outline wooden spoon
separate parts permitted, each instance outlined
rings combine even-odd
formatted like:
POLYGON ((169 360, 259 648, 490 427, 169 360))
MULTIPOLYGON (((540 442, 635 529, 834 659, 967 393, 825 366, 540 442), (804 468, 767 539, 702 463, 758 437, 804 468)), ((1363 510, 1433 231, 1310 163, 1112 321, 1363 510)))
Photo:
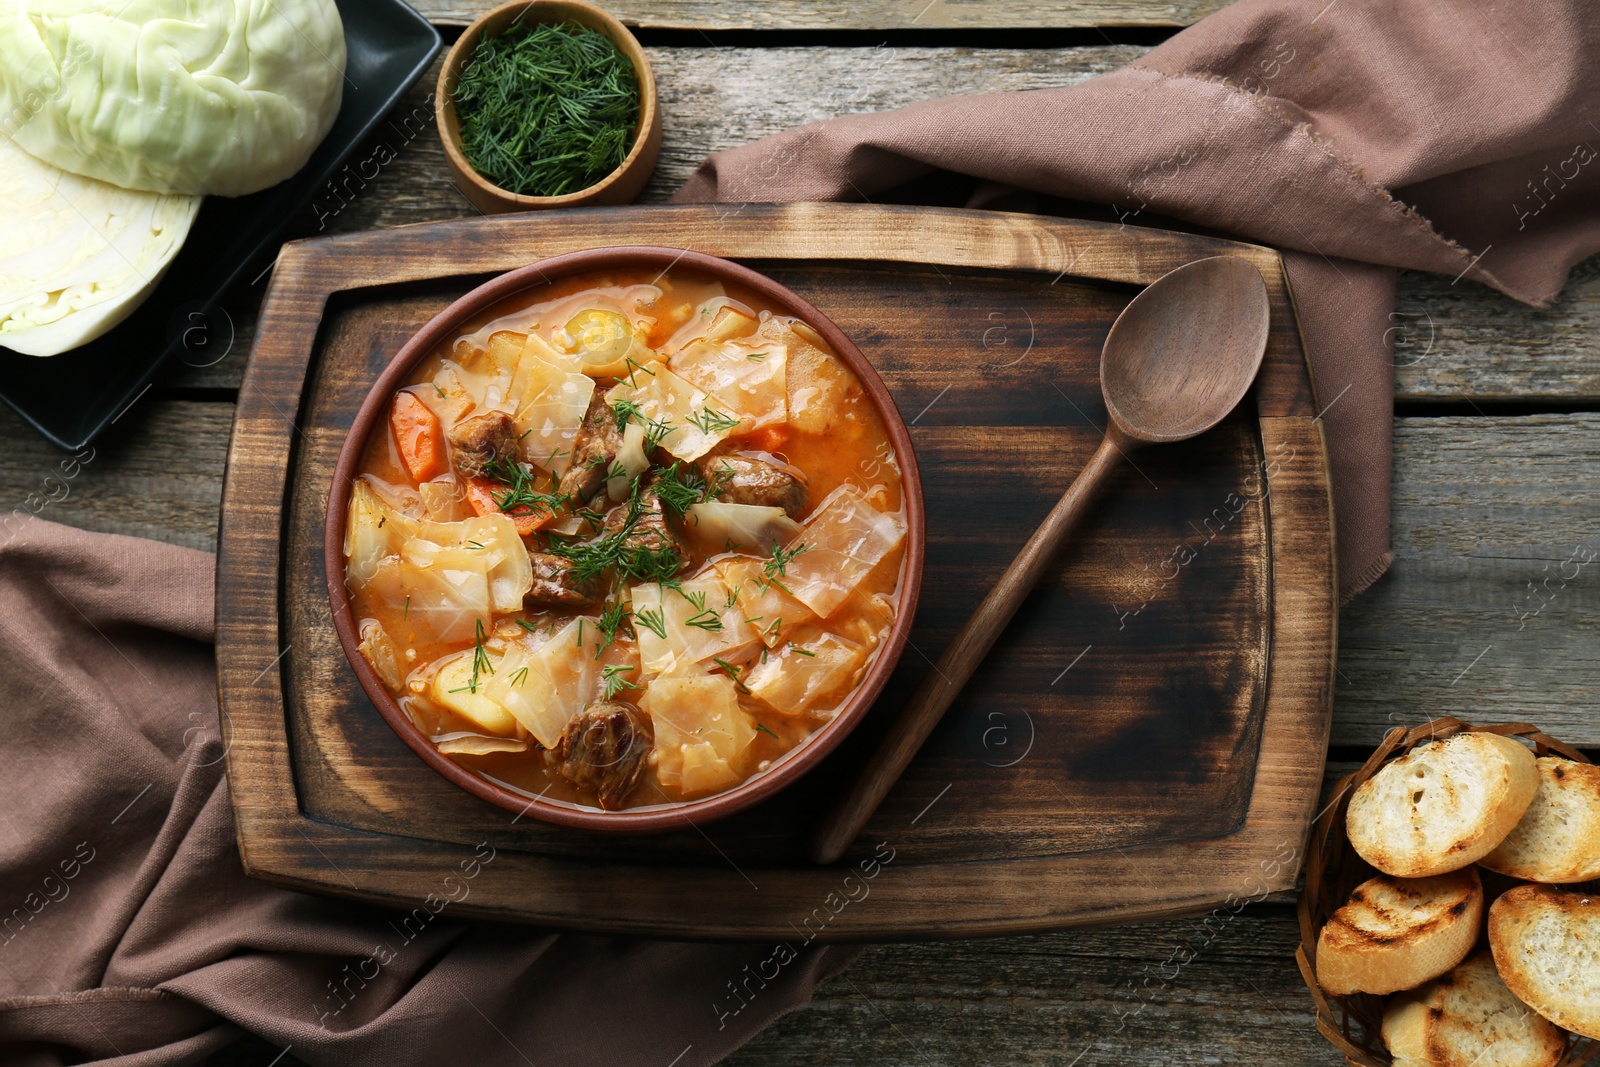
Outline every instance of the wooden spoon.
POLYGON ((1263 360, 1271 310, 1263 278, 1254 266, 1241 258, 1218 257, 1191 262, 1165 275, 1138 294, 1116 319, 1103 346, 1100 380, 1109 420, 1103 441, 1086 466, 951 643, 908 703, 853 787, 828 814, 813 844, 812 857, 818 863, 835 863, 853 841, 1031 591, 1120 457, 1142 445, 1183 441, 1212 428, 1234 409, 1251 385, 1263 360))

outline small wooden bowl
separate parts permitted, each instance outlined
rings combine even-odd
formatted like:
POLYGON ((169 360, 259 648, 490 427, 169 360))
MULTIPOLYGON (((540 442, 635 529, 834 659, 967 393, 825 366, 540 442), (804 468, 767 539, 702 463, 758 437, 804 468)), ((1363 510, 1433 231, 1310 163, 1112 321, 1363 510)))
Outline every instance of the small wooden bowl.
POLYGON ((566 207, 627 204, 636 199, 655 171, 661 145, 662 124, 652 69, 639 43, 621 21, 582 0, 512 0, 479 17, 464 32, 446 56, 436 87, 435 108, 438 129, 453 179, 468 200, 487 214, 566 207), (572 21, 607 34, 633 65, 640 95, 640 120, 630 152, 616 169, 593 186, 560 196, 524 196, 499 187, 480 175, 466 158, 460 143, 460 126, 453 99, 462 71, 482 38, 500 34, 515 23, 545 23, 572 21))
POLYGON ((906 644, 918 603, 926 540, 921 482, 910 435, 893 399, 870 362, 837 326, 792 290, 742 265, 693 251, 635 246, 591 249, 557 256, 508 272, 472 290, 434 317, 402 347, 370 389, 341 447, 330 489, 325 526, 324 562, 334 627, 357 680, 390 727, 426 764, 459 787, 502 808, 550 823, 582 829, 638 834, 699 825, 749 807, 786 787, 821 762, 865 716, 888 680, 906 644), (344 543, 351 486, 371 434, 386 432, 386 415, 392 396, 418 363, 459 332, 465 323, 522 291, 567 276, 594 271, 642 269, 655 273, 675 268, 711 276, 753 292, 768 305, 811 326, 854 373, 882 419, 900 467, 907 529, 896 618, 860 683, 830 721, 773 766, 725 792, 671 806, 605 811, 528 797, 497 786, 440 753, 397 702, 359 650, 360 640, 344 581, 344 543))
MULTIPOLYGON (((1335 787, 1332 801, 1311 828, 1305 854, 1304 883, 1297 907, 1301 938, 1296 957, 1303 978, 1315 1002, 1317 1030, 1345 1056, 1350 1067, 1392 1067, 1393 1060, 1383 1042, 1380 1030, 1387 998, 1372 994, 1335 995, 1326 992, 1317 981, 1315 963, 1319 932, 1356 886, 1379 873, 1356 853, 1345 832, 1347 810, 1354 791, 1387 764, 1423 744, 1471 731, 1523 738, 1532 742, 1539 757, 1553 754, 1579 762, 1591 762, 1583 753, 1549 736, 1527 722, 1477 727, 1447 716, 1411 729, 1395 728, 1360 769, 1340 780, 1335 787)), ((1600 1056, 1600 1043, 1569 1035, 1571 1045, 1556 1067, 1580 1067, 1600 1056)))

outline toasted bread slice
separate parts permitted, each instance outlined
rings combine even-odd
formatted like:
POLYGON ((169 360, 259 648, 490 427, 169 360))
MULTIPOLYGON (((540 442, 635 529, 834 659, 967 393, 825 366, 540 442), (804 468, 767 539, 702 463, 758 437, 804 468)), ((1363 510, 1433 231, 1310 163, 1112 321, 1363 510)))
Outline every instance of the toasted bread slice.
POLYGON ((1485 867, 1519 879, 1550 883, 1574 883, 1600 878, 1600 767, 1555 757, 1546 757, 1536 760, 1540 781, 1533 799, 1523 817, 1504 841, 1480 861, 1485 867))
POLYGON ((1516 999, 1496 971, 1493 959, 1487 951, 1473 956, 1442 977, 1413 992, 1393 997, 1382 1020, 1381 1035, 1398 1067, 1552 1067, 1563 1057, 1567 1043, 1566 1034, 1516 999))
POLYGON ((1424 878, 1467 867, 1494 849, 1517 825, 1537 789, 1539 778, 1532 751, 1515 740, 1488 733, 1468 732, 1418 747, 1388 764, 1354 791, 1347 814, 1347 834, 1356 851, 1379 871, 1401 878, 1424 878))
POLYGON ((1522 1000, 1547 1019, 1575 1033, 1600 1040, 1600 898, 1547 886, 1518 886, 1501 895, 1490 908, 1489 940, 1494 959, 1505 983, 1522 1000))
POLYGON ((1449 971, 1467 957, 1476 941, 1483 915, 1484 893, 1476 868, 1470 868, 1426 879, 1398 879, 1382 874, 1357 886, 1347 903, 1336 911, 1320 932, 1316 956, 1317 980, 1327 992, 1342 995, 1358 992, 1381 994, 1410 989, 1449 971))

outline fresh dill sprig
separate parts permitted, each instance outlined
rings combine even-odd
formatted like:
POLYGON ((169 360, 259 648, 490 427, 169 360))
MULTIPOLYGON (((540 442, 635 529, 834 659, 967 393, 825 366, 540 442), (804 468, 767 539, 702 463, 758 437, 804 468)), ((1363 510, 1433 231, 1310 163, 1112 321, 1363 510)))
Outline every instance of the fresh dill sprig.
POLYGON ((719 657, 713 657, 713 662, 718 666, 733 680, 737 692, 749 695, 751 692, 741 679, 743 668, 732 664, 719 657))
POLYGON ((642 688, 641 684, 622 677, 622 675, 635 670, 632 665, 609 664, 603 667, 601 682, 603 699, 611 700, 623 689, 636 690, 642 688))
POLYGON ((797 557, 810 550, 810 546, 798 542, 791 548, 785 549, 774 540, 771 557, 763 563, 763 578, 758 581, 763 592, 774 584, 786 594, 793 595, 780 579, 787 576, 787 567, 797 557))
POLYGON ((604 639, 603 643, 597 643, 595 653, 596 660, 614 642, 619 631, 631 614, 628 605, 621 601, 608 602, 598 619, 596 624, 604 639))
POLYGON ((768 734, 776 739, 780 739, 779 735, 763 724, 759 723, 756 723, 756 728, 757 730, 768 734))
POLYGON ((473 168, 500 188, 523 195, 556 196, 588 188, 616 169, 627 156, 641 114, 640 91, 632 63, 605 33, 570 22, 515 26, 478 43, 454 93, 463 151, 473 168))
MULTIPOLYGON (((496 458, 483 465, 484 476, 507 487, 503 492, 491 490, 491 496, 497 508, 503 513, 513 514, 524 513, 538 514, 542 510, 554 515, 568 500, 568 496, 555 492, 540 492, 534 488, 534 479, 528 468, 516 460, 503 460, 496 458)), ((555 489, 555 478, 553 474, 551 489, 555 489)))
POLYGON ((653 487, 663 504, 681 518, 694 505, 708 498, 708 485, 693 467, 684 467, 681 462, 676 461, 661 472, 653 487))
POLYGON ((478 618, 475 622, 475 642, 471 674, 468 687, 469 692, 476 694, 481 673, 493 674, 493 668, 487 653, 485 646, 486 635, 482 620, 478 618))
POLYGON ((740 419, 716 411, 708 406, 702 408, 698 414, 691 414, 688 420, 704 434, 711 435, 734 428, 740 423, 740 419))
POLYGON ((635 613, 634 618, 637 625, 642 626, 664 640, 667 635, 663 609, 646 609, 635 613))

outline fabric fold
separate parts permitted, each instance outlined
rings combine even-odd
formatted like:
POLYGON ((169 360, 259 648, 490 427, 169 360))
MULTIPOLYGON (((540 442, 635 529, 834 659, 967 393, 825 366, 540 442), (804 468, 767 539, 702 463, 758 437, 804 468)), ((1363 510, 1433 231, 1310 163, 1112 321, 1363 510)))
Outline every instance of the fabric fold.
POLYGON ((809 946, 735 1016, 722 1011, 731 983, 772 952, 769 945, 695 944, 575 935, 440 917, 421 929, 405 928, 401 913, 282 889, 245 877, 239 860, 224 773, 211 646, 214 556, 157 542, 89 533, 33 518, 0 545, 0 691, 6 691, 8 772, 0 796, 0 1062, 44 1066, 84 1062, 136 1065, 196 1062, 248 1030, 308 1063, 713 1064, 777 1017, 807 1002, 815 985, 843 969, 859 949, 809 946))
POLYGON ((923 101, 895 111, 849 115, 796 128, 714 155, 674 195, 677 202, 783 202, 829 200, 927 203, 941 171, 981 180, 979 192, 943 202, 1021 210, 1021 201, 997 196, 997 185, 1043 194, 1034 210, 1092 214, 1125 224, 1194 226, 1281 248, 1295 291, 1330 448, 1341 592, 1345 600, 1369 586, 1388 566, 1394 268, 1428 271, 1487 285, 1534 306, 1555 300, 1572 265, 1600 249, 1600 9, 1581 0, 1535 0, 1519 5, 1438 6, 1415 0, 1380 5, 1240 0, 1160 45, 1129 66, 1069 87, 923 101))

